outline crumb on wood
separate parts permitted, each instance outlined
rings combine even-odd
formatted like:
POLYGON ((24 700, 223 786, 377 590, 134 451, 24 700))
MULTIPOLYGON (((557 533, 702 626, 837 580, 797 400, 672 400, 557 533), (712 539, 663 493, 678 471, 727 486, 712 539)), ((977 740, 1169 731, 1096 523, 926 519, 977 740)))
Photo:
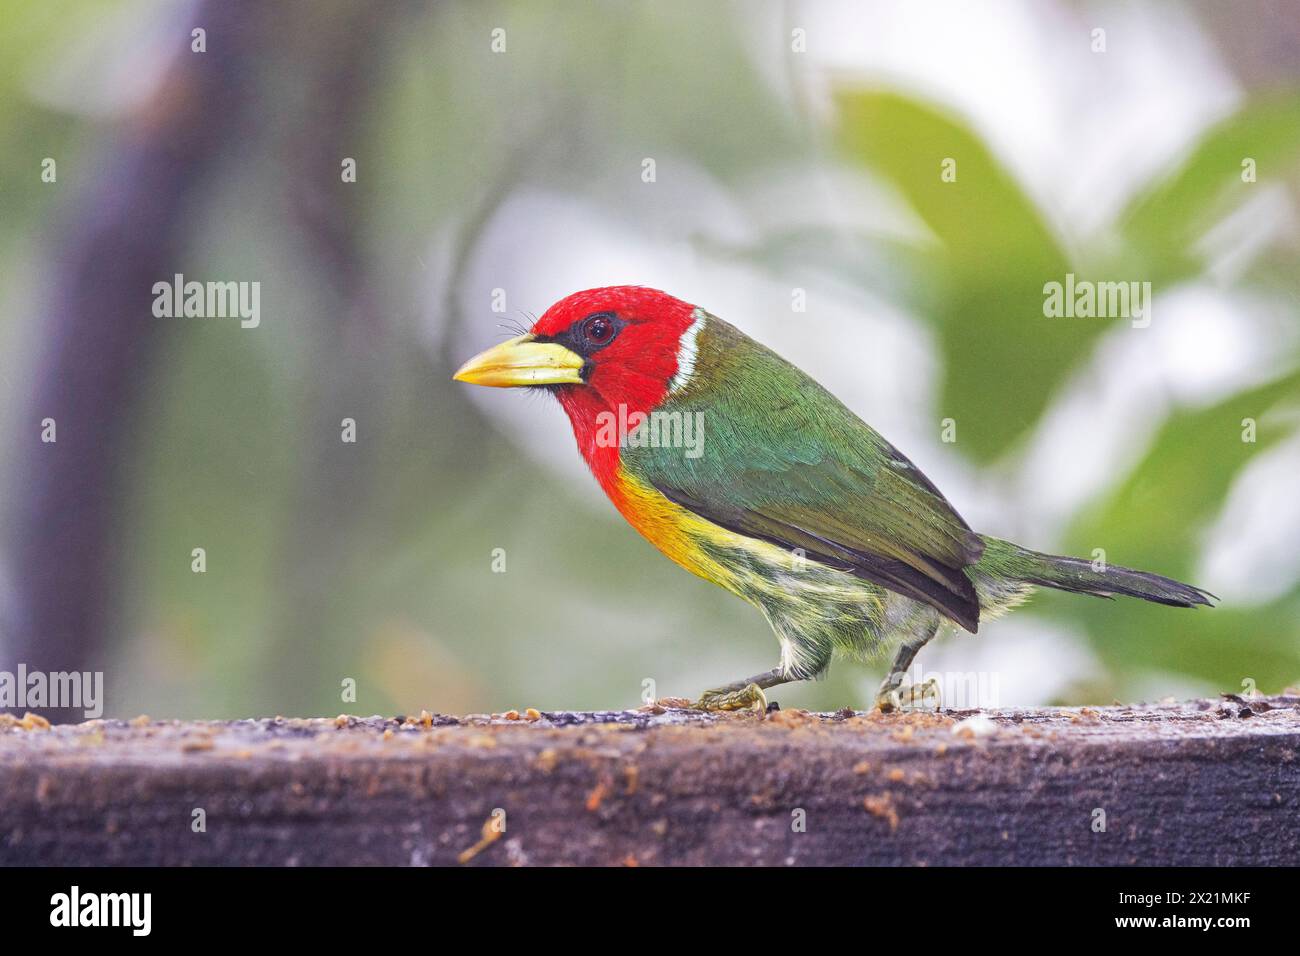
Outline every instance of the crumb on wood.
POLYGON ((885 713, 878 710, 873 710, 856 714, 844 720, 845 725, 854 727, 889 730, 895 740, 910 741, 916 732, 949 726, 954 723, 954 718, 947 714, 930 711, 895 712, 885 713))
POLYGON ((885 791, 884 793, 866 796, 863 800, 863 806, 866 811, 877 817, 887 821, 891 831, 895 831, 899 824, 899 816, 891 792, 885 791))
POLYGON ((468 862, 501 837, 503 830, 498 824, 496 815, 490 815, 481 828, 481 836, 478 842, 462 851, 457 857, 458 863, 463 864, 468 862))
POLYGON ((814 724, 821 725, 820 719, 810 714, 807 710, 797 709, 771 711, 765 718, 766 722, 777 726, 790 727, 800 727, 814 724))
POLYGON ((23 730, 49 730, 51 726, 50 722, 45 718, 37 714, 30 712, 26 712, 21 720, 18 724, 23 730))
POLYGON ((536 757, 534 761, 535 766, 543 772, 548 774, 553 771, 558 762, 558 754, 556 750, 552 748, 544 748, 536 757))
POLYGON ((598 810, 611 788, 607 779, 602 778, 588 795, 585 802, 586 809, 590 812, 594 812, 598 810))
POLYGON ((981 738, 991 736, 997 732, 997 724, 987 715, 980 713, 966 718, 952 726, 952 734, 968 739, 981 738))

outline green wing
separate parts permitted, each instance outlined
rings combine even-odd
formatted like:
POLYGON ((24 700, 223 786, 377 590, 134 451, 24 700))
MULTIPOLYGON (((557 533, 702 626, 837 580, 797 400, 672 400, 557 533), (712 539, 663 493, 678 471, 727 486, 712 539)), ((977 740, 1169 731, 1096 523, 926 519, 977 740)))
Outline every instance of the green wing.
POLYGON ((984 544, 920 470, 807 375, 721 320, 709 315, 698 337, 695 371, 688 383, 659 407, 659 411, 693 416, 703 426, 699 453, 680 447, 636 447, 636 434, 621 452, 622 466, 671 500, 719 526, 790 549, 802 549, 808 558, 846 571, 933 606, 971 632, 977 631, 980 609, 974 587, 963 569, 979 559, 984 544))

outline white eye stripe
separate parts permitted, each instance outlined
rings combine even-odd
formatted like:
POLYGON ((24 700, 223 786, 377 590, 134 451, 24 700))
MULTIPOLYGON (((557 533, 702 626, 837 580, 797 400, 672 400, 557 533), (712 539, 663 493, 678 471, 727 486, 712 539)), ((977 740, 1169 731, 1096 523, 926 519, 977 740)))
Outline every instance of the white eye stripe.
POLYGON ((706 321, 706 313, 698 308, 693 312, 694 320, 681 337, 677 358, 677 370, 668 386, 669 393, 675 392, 688 384, 694 372, 697 355, 697 338, 706 321))

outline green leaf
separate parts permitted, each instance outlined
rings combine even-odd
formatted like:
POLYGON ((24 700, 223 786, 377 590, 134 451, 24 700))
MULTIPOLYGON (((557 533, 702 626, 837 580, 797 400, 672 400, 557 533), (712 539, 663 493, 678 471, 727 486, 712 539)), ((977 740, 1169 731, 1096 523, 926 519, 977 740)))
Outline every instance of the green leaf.
MULTIPOLYGON (((1300 371, 1268 382, 1207 407, 1177 411, 1167 420, 1145 457, 1120 484, 1078 517, 1068 535, 1067 553, 1090 557, 1094 548, 1103 548, 1108 562, 1190 580, 1205 527, 1219 514, 1235 478, 1249 461, 1295 432, 1296 418, 1286 413, 1291 403, 1300 402, 1300 371), (1243 441, 1244 418, 1256 420, 1255 442, 1243 441)), ((1300 676, 1299 589, 1270 604, 1175 610, 1133 600, 1091 601, 1064 594, 1046 594, 1034 604, 1056 617, 1075 620, 1086 629, 1093 647, 1123 687, 1152 670, 1176 671, 1213 682, 1222 689, 1239 690, 1242 677, 1254 677, 1262 687, 1278 688, 1300 676)), ((1216 591, 1215 581, 1193 580, 1194 584, 1216 591)))
POLYGON ((912 304, 937 329, 945 368, 939 412, 962 423, 960 448, 981 463, 999 457, 1035 424, 1070 369, 1091 350, 1109 320, 1048 319, 1043 313, 1045 283, 1063 280, 1070 267, 1060 245, 1018 183, 966 124, 932 106, 892 92, 846 91, 837 98, 841 109, 840 142, 847 155, 891 181, 928 226, 942 247, 931 288, 918 295, 912 304), (946 182, 941 176, 941 164, 948 159, 956 161, 956 181, 946 182))
POLYGON ((1181 166, 1136 197, 1123 217, 1123 234, 1129 250, 1129 269, 1136 267, 1149 281, 1165 283, 1197 273, 1205 266, 1194 244, 1209 229, 1268 183, 1300 174, 1300 93, 1290 92, 1251 102, 1207 131, 1181 166), (1254 160, 1256 183, 1242 180, 1244 160, 1254 160))
POLYGON ((1300 370, 1260 386, 1243 391, 1211 406, 1177 411, 1166 421, 1147 454, 1126 479, 1077 518, 1067 538, 1077 549, 1105 548, 1112 563, 1150 565, 1168 574, 1191 573, 1203 527, 1219 513, 1234 479, 1249 461, 1294 432, 1296 424, 1286 415, 1268 413, 1286 401, 1300 401, 1300 370), (1255 442, 1243 441, 1246 418, 1256 421, 1255 442))

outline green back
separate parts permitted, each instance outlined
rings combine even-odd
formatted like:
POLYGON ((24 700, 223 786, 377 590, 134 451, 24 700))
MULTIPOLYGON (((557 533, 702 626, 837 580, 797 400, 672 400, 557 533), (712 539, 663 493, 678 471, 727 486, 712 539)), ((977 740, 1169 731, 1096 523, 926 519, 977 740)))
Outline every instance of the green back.
POLYGON ((932 605, 972 632, 978 627, 979 607, 973 586, 962 569, 978 560, 984 544, 931 483, 910 461, 806 374, 722 320, 709 315, 698 337, 695 373, 679 391, 672 393, 657 411, 699 416, 703 427, 702 455, 692 458, 680 447, 625 447, 621 455, 624 467, 672 500, 720 526, 791 549, 802 548, 808 558, 837 567, 932 605))

